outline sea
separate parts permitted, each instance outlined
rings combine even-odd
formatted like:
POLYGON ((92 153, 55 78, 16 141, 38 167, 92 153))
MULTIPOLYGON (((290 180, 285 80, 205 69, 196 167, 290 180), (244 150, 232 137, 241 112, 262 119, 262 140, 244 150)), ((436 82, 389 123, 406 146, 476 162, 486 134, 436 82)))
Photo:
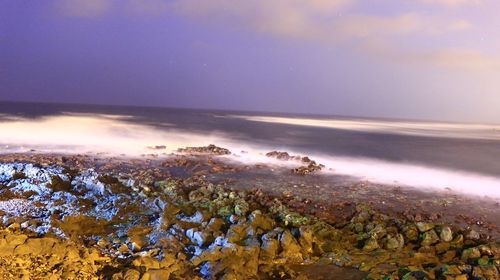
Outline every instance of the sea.
POLYGON ((0 102, 0 153, 58 153, 81 154, 89 153, 104 156, 143 157, 151 153, 165 156, 181 147, 213 144, 231 149, 234 160, 250 162, 270 162, 265 153, 276 150, 309 157, 326 166, 324 171, 378 183, 442 190, 453 190, 467 194, 500 199, 500 125, 467 123, 331 116, 322 115, 187 109, 131 106, 117 106, 39 103, 0 102))

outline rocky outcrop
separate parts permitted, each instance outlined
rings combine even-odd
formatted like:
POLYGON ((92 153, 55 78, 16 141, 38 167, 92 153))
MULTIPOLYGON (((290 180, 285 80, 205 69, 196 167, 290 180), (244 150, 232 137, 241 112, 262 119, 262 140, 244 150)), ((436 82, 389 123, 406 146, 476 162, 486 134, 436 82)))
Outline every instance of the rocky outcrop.
POLYGON ((358 204, 349 223, 333 225, 318 218, 293 211, 278 199, 265 198, 258 191, 236 192, 219 185, 209 184, 200 177, 174 180, 169 178, 148 182, 118 179, 109 174, 99 174, 93 170, 70 171, 56 166, 43 168, 25 164, 0 164, 0 195, 4 195, 0 205, 3 227, 0 231, 0 276, 4 279, 37 278, 48 279, 256 279, 261 276, 301 279, 300 270, 294 271, 294 267, 317 264, 356 268, 367 273, 367 279, 497 279, 500 262, 500 245, 470 230, 452 230, 449 226, 431 222, 402 220, 384 215, 365 205, 358 204))
POLYGON ((228 150, 228 149, 216 146, 212 144, 210 144, 210 145, 202 147, 193 147, 179 148, 177 151, 181 153, 194 154, 201 154, 220 155, 228 155, 232 153, 228 150))

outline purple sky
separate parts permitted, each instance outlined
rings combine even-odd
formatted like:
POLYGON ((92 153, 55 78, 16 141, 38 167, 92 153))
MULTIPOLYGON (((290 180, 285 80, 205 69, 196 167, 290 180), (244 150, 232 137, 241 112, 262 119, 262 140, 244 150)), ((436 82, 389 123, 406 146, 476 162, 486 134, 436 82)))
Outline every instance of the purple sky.
POLYGON ((0 0, 0 100, 11 100, 146 105, 157 106, 291 112, 486 122, 500 122, 500 0, 486 0, 254 0, 237 1, 228 0, 0 0))

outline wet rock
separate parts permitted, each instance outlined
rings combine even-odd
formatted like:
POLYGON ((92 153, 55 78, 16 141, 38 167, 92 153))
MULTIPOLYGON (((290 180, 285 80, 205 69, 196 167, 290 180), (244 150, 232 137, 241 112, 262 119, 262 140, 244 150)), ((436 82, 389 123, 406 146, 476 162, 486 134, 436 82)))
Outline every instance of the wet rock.
MULTIPOLYGON (((282 200, 267 198, 260 192, 239 193, 217 185, 209 185, 201 173, 192 178, 158 181, 169 176, 152 176, 151 169, 143 179, 126 175, 122 178, 134 178, 130 186, 109 176, 95 176, 98 172, 87 172, 85 176, 72 175, 60 180, 71 183, 71 176, 80 178, 77 184, 36 189, 49 196, 43 198, 53 201, 59 200, 58 212, 50 213, 51 222, 42 225, 52 227, 50 233, 61 237, 72 236, 72 246, 57 239, 33 238, 49 232, 32 232, 41 225, 39 220, 5 217, 4 224, 19 223, 23 225, 4 232, 0 230, 0 261, 7 259, 1 256, 21 256, 12 267, 19 267, 27 276, 31 269, 22 266, 23 260, 38 257, 32 254, 51 253, 50 261, 57 265, 49 265, 65 271, 55 275, 60 279, 75 278, 79 271, 90 271, 81 279, 91 279, 106 264, 111 271, 104 278, 132 279, 151 278, 198 279, 201 275, 207 279, 256 279, 258 271, 295 280, 300 275, 290 271, 290 264, 315 262, 319 259, 328 263, 359 268, 377 279, 458 279, 472 275, 478 279, 498 277, 490 267, 497 269, 500 253, 495 243, 480 237, 476 240, 463 237, 440 225, 427 227, 423 221, 416 225, 407 220, 395 219, 363 205, 354 205, 352 221, 327 224, 302 213, 303 207, 293 195, 282 200), (9 245, 7 239, 18 240, 8 235, 21 235, 27 233, 26 237, 9 245), (85 205, 72 213, 65 205, 85 205), (399 273, 398 267, 407 267, 404 273, 399 273), (127 185, 125 189, 117 188, 116 184, 127 185), (56 258, 69 263, 60 265, 56 258), (446 266, 458 268, 445 270, 446 266), (79 246, 87 246, 83 252, 79 246), (120 195, 112 194, 119 189, 120 195), (54 194, 54 188, 61 190, 54 194), (92 178, 100 178, 98 183, 92 178), (57 232, 61 227, 65 231, 57 232)), ((27 192, 23 202, 15 201, 16 205, 21 205, 30 199, 43 196, 27 192)), ((1 215, 10 215, 2 201, 1 215)), ((44 200, 38 200, 36 208, 43 208, 44 200)), ((196 161, 191 161, 189 168, 196 168, 196 161)), ((29 179, 30 172, 24 172, 29 179)), ((302 162, 312 163, 310 159, 302 162)))
POLYGON ((419 231, 422 232, 426 232, 432 229, 434 229, 435 225, 431 223, 420 222, 419 221, 416 225, 419 231))
POLYGON ((473 268, 472 275, 474 279, 476 279, 495 280, 500 279, 500 275, 498 269, 494 266, 477 266, 473 268))
POLYGON ((299 243, 302 248, 302 251, 304 255, 309 255, 313 253, 313 249, 314 235, 313 231, 310 227, 304 226, 299 229, 299 235, 300 235, 299 239, 299 243))
POLYGON ((152 269, 147 271, 148 275, 149 273, 149 279, 152 280, 162 280, 169 279, 170 277, 171 272, 169 270, 165 269, 152 269))
POLYGON ((324 169, 324 165, 320 164, 315 163, 317 162, 312 161, 306 166, 302 166, 292 169, 292 173, 295 174, 304 176, 322 170, 323 167, 324 169))
POLYGON ((462 255, 461 256, 462 260, 467 261, 465 260, 471 259, 480 258, 481 256, 480 250, 476 247, 472 247, 474 248, 469 248, 462 251, 462 255))
POLYGON ((275 259, 278 253, 279 248, 280 244, 279 240, 277 238, 277 233, 273 231, 271 231, 261 236, 263 237, 262 238, 262 243, 260 249, 260 257, 261 261, 265 263, 270 262, 275 259))
POLYGON ((435 248, 437 253, 440 254, 445 252, 449 250, 450 248, 450 243, 445 242, 441 242, 437 244, 436 243, 435 248))
POLYGON ((123 275, 123 279, 126 280, 139 280, 141 276, 140 272, 134 269, 127 269, 123 275))
POLYGON ((453 237, 453 235, 451 229, 447 226, 445 226, 441 228, 440 235, 440 239, 444 242, 448 242, 452 241, 453 237))
POLYGON ((402 234, 397 234, 396 236, 388 235, 386 244, 386 248, 390 250, 393 250, 402 249, 404 245, 404 238, 402 234))
POLYGON ((387 231, 383 225, 379 224, 369 224, 368 226, 367 224, 368 235, 378 240, 385 236, 387 233, 387 231))
POLYGON ((490 244, 488 245, 481 245, 478 247, 482 255, 493 257, 496 256, 497 258, 500 257, 500 246, 499 248, 498 244, 490 244))
POLYGON ((363 224, 371 219, 371 214, 366 210, 362 210, 355 216, 351 219, 351 222, 354 223, 358 223, 363 225, 363 224))
POLYGON ((377 241, 377 239, 373 238, 369 238, 369 239, 365 241, 365 243, 363 247, 363 250, 369 252, 373 251, 379 248, 380 247, 377 241))
POLYGON ((228 241, 232 243, 239 242, 247 237, 249 228, 248 225, 244 224, 234 224, 236 225, 231 225, 226 234, 226 239, 227 237, 228 241))
POLYGON ((469 229, 471 230, 466 231, 464 235, 464 238, 467 240, 471 240, 475 241, 480 239, 480 234, 474 230, 473 229, 469 229))
POLYGON ((14 251, 14 254, 22 255, 27 254, 34 254, 38 255, 45 254, 49 253, 51 248, 53 247, 56 241, 55 239, 51 238, 31 238, 26 240, 26 242, 22 244, 17 246, 14 251))
POLYGON ((273 151, 266 153, 267 158, 268 157, 270 157, 282 160, 289 160, 291 157, 287 152, 273 151))
POLYGON ((299 263, 303 261, 303 257, 301 252, 301 248, 298 243, 297 241, 290 232, 291 231, 285 230, 281 235, 280 239, 280 243, 282 250, 280 257, 281 257, 290 261, 293 263, 299 263))
POLYGON ((462 248, 463 244, 463 235, 460 234, 458 235, 454 238, 450 244, 452 247, 457 248, 462 248))
POLYGON ((418 240, 419 236, 418 231, 416 226, 410 225, 411 226, 406 226, 404 229, 404 234, 406 239, 410 241, 414 241, 418 240))
POLYGON ((308 218, 304 216, 297 213, 288 213, 282 218, 285 225, 288 226, 296 227, 297 228, 307 223, 309 220, 308 218))
POLYGON ((200 247, 207 243, 208 239, 210 235, 207 232, 203 231, 197 231, 197 230, 193 228, 186 230, 186 235, 190 240, 193 243, 200 247))
POLYGON ((239 216, 246 216, 250 209, 250 208, 249 204, 245 201, 243 200, 239 200, 235 205, 234 209, 234 213, 239 216))
POLYGON ((222 155, 228 155, 232 153, 227 149, 225 148, 218 147, 212 144, 209 145, 204 147, 192 147, 180 148, 179 147, 178 152, 191 154, 195 154, 199 153, 201 154, 222 155))
POLYGON ((267 216, 262 214, 262 212, 258 210, 254 210, 249 216, 249 220, 251 224, 251 226, 255 229, 260 229, 264 231, 268 231, 272 230, 275 226, 276 224, 275 220, 274 220, 267 216))
POLYGON ((428 246, 436 243, 440 240, 437 234, 434 230, 430 230, 428 231, 427 231, 422 234, 422 238, 421 245, 424 246, 428 246))

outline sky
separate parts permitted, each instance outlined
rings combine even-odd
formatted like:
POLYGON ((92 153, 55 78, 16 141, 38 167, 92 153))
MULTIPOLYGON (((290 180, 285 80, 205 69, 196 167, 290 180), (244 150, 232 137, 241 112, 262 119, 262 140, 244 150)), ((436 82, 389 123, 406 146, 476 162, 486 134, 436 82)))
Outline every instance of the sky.
POLYGON ((500 123, 500 1, 493 0, 171 0, 0 0, 0 100, 57 102, 201 108, 420 119, 500 123))

